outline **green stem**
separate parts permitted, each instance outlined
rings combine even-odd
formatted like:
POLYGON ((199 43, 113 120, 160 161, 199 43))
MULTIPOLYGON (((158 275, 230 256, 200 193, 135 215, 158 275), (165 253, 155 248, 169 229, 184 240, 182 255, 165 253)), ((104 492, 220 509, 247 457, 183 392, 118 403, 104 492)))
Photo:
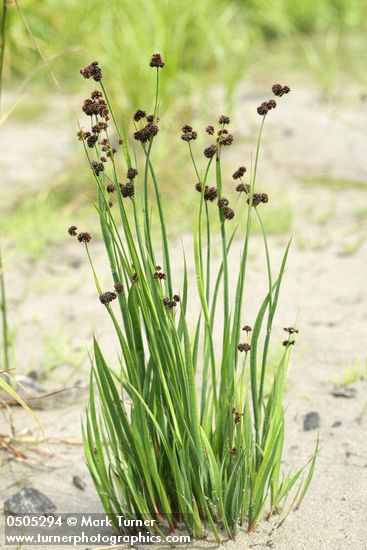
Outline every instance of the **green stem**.
POLYGON ((2 18, 1 22, 0 41, 0 114, 1 112, 2 87, 3 77, 2 79, 3 73, 4 59, 6 40, 6 32, 7 6, 7 0, 3 0, 2 18))
MULTIPOLYGON (((221 226, 222 253, 223 259, 223 282, 224 286, 223 290, 224 312, 224 319, 223 342, 224 343, 226 331, 228 326, 229 316, 229 290, 228 267, 228 262, 227 247, 225 225, 225 221, 222 209, 220 207, 219 211, 219 215, 221 226)), ((218 193, 218 199, 222 198, 222 184, 221 167, 219 153, 216 158, 216 181, 218 193)))
POLYGON ((10 366, 9 347, 10 347, 8 330, 7 313, 7 309, 4 278, 3 269, 1 250, 0 246, 0 295, 1 301, 2 323, 3 343, 4 365, 5 372, 9 372, 10 366))

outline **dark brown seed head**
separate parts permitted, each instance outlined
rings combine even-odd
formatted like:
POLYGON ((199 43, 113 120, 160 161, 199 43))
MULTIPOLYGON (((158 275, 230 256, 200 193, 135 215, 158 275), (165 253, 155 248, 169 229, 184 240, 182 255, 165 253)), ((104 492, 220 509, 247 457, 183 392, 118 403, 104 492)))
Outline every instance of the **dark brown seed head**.
POLYGON ((76 236, 77 234, 77 227, 75 226, 70 226, 68 230, 69 235, 72 236, 76 236))
POLYGON ((86 140, 87 146, 91 148, 93 148, 98 140, 98 135, 90 135, 86 140))
POLYGON ((257 113, 262 116, 265 116, 267 114, 269 109, 268 110, 267 102, 263 102, 257 109, 257 113))
POLYGON ((230 207, 225 207, 223 210, 223 215, 225 219, 230 220, 234 218, 235 214, 233 210, 234 209, 228 208, 230 207))
POLYGON ((118 294, 123 292, 123 284, 120 282, 116 282, 114 286, 116 293, 118 293, 118 294))
MULTIPOLYGON (((261 194, 257 193, 254 193, 252 197, 252 206, 257 206, 262 202, 262 198, 261 194)), ((249 204, 250 198, 250 196, 247 200, 248 205, 249 204)))
POLYGON ((99 112, 98 102, 89 98, 84 101, 82 108, 82 111, 88 116, 96 116, 100 113, 99 112))
POLYGON ((166 274, 161 271, 155 271, 154 275, 152 276, 157 280, 166 280, 166 274))
POLYGON ((222 198, 219 199, 217 204, 219 208, 223 208, 229 205, 229 202, 227 198, 222 197, 222 198))
POLYGON ((91 98, 94 99, 99 99, 103 97, 103 96, 102 92, 98 90, 95 90, 91 92, 91 98))
POLYGON ((277 105, 275 100, 273 99, 271 99, 267 101, 267 106, 269 111, 270 110, 276 108, 276 104, 277 105))
POLYGON ((116 299, 117 296, 115 292, 106 291, 108 292, 102 293, 99 297, 99 299, 102 304, 107 305, 115 299, 116 299))
POLYGON ((91 164, 93 170, 97 176, 102 172, 104 171, 104 167, 103 163, 95 161, 92 161, 91 164))
POLYGON ((209 135, 213 135, 215 133, 215 129, 214 126, 210 125, 208 125, 205 130, 209 135))
POLYGON ((90 242, 92 237, 91 237, 90 233, 86 232, 80 232, 77 237, 79 242, 84 243, 88 243, 90 242))
POLYGON ((173 300, 178 303, 180 302, 180 296, 176 294, 173 296, 173 300))
POLYGON ((285 331, 289 333, 290 334, 298 333, 299 331, 293 327, 285 327, 284 330, 285 331))
POLYGON ((123 139, 122 138, 118 138, 117 142, 118 142, 119 145, 122 145, 123 143, 123 139))
POLYGON ((230 122, 230 120, 228 116, 223 115, 221 116, 220 117, 218 122, 222 125, 223 124, 229 124, 230 122))
POLYGON ((155 271, 161 271, 162 267, 160 265, 156 265, 158 266, 155 266, 155 271))
POLYGON ((248 352, 251 350, 251 345, 247 343, 240 343, 238 346, 238 351, 247 353, 248 352))
POLYGON ((290 346, 295 344, 295 340, 287 340, 283 341, 283 346, 286 347, 290 347, 290 346))
POLYGON ((181 138, 183 140, 187 142, 192 141, 197 139, 197 132, 195 131, 191 131, 193 132, 186 132, 182 133, 181 138))
POLYGON ((81 75, 86 79, 92 78, 96 81, 98 81, 102 80, 102 71, 99 65, 98 61, 92 61, 90 64, 80 70, 81 75))
POLYGON ((150 67, 153 67, 159 69, 159 68, 163 68, 165 64, 163 60, 162 56, 160 53, 156 53, 152 55, 150 62, 150 67))
POLYGON ((193 127, 190 125, 185 124, 181 129, 182 133, 191 133, 193 131, 193 127))
POLYGON ((112 193, 115 192, 116 189, 114 185, 112 184, 108 184, 110 185, 107 185, 106 189, 108 193, 112 193))
POLYGON ((146 126, 139 130, 134 133, 134 139, 141 142, 141 143, 145 143, 149 141, 151 139, 158 134, 159 130, 158 126, 154 124, 147 124, 146 126))
POLYGON ((127 178, 129 179, 133 179, 138 175, 138 171, 135 168, 131 167, 129 167, 127 173, 127 178))
POLYGON ((214 157, 216 155, 217 151, 217 147, 216 145, 212 145, 208 147, 204 150, 204 156, 209 159, 214 157))
POLYGON ((228 146, 232 144, 234 138, 232 134, 222 134, 218 139, 218 141, 219 145, 224 146, 228 146))
POLYGON ((285 94, 289 93, 290 91, 290 89, 287 85, 283 86, 280 84, 275 84, 272 86, 272 90, 275 96, 281 97, 285 94))
POLYGON ((134 117, 133 117, 135 122, 139 122, 142 119, 146 117, 146 112, 140 109, 135 112, 134 117))
POLYGON ((206 186, 204 192, 204 200, 212 202, 217 199, 217 189, 213 187, 210 187, 206 186))
POLYGON ((236 186, 236 191, 239 192, 246 192, 244 193, 248 194, 250 190, 250 186, 248 184, 244 184, 240 183, 240 184, 236 186))
POLYGON ((268 203, 268 201, 269 199, 267 194, 266 193, 262 193, 260 194, 261 196, 261 202, 264 203, 268 203))
POLYGON ((241 420, 242 415, 238 412, 236 411, 234 414, 234 420, 235 424, 238 424, 241 420))
POLYGON ((134 184, 130 183, 126 183, 124 186, 124 184, 120 184, 120 188, 121 192, 123 198, 128 198, 128 197, 132 198, 134 196, 135 192, 135 188, 134 184))
POLYGON ((236 180, 237 179, 239 179, 244 176, 245 172, 246 172, 246 168, 244 166, 240 166, 232 175, 232 178, 236 180))
POLYGON ((200 182, 199 182, 195 184, 195 187, 196 191, 200 192, 201 193, 202 188, 200 182))
POLYGON ((241 329, 246 332, 247 332, 247 333, 252 331, 252 327, 248 325, 246 325, 241 329))
POLYGON ((230 452, 232 456, 233 455, 237 455, 237 451, 238 452, 236 447, 233 447, 230 452))

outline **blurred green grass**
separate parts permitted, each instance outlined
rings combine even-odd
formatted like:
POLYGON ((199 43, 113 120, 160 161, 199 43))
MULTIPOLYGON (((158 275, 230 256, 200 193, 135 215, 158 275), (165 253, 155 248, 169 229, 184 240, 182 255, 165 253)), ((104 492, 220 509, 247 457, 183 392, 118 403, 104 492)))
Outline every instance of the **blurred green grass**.
MULTIPOLYGON (((131 103, 135 106, 145 106, 150 98, 153 75, 144 69, 153 50, 161 51, 167 60, 161 97, 167 106, 171 103, 187 109, 188 97, 206 94, 207 86, 219 84, 225 88, 227 104, 231 105, 237 84, 242 79, 248 67, 263 62, 256 52, 257 46, 265 45, 264 56, 271 56, 275 41, 289 41, 295 53, 294 64, 302 60, 325 88, 329 88, 337 75, 340 55, 345 37, 365 33, 367 26, 367 2, 363 0, 157 0, 111 0, 107 3, 96 0, 81 2, 74 0, 45 0, 41 2, 34 0, 17 1, 9 4, 6 59, 4 73, 6 83, 26 77, 32 68, 39 63, 39 49, 50 62, 51 68, 64 89, 73 90, 80 89, 79 69, 94 58, 99 60, 107 74, 110 85, 122 108, 131 103)), ((38 85, 50 85, 46 70, 38 78, 38 85)))

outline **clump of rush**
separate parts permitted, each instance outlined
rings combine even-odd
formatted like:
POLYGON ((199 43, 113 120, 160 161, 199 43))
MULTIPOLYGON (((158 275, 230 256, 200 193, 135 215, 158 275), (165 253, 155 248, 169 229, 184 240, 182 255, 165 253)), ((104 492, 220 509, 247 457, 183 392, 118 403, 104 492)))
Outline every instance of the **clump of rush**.
MULTIPOLYGON (((285 475, 281 468, 285 430, 284 385, 290 356, 298 330, 287 326, 281 359, 274 372, 274 380, 268 392, 264 386, 269 360, 272 331, 290 244, 286 248, 278 269, 274 275, 261 209, 272 207, 267 193, 255 187, 262 133, 266 119, 277 106, 274 98, 262 102, 257 109, 261 119, 252 169, 248 172, 244 162, 232 167, 228 176, 222 158, 235 141, 229 117, 223 114, 203 130, 186 123, 178 134, 188 151, 188 160, 192 166, 192 191, 197 197, 193 266, 187 266, 186 256, 182 255, 183 280, 173 277, 171 252, 176 243, 170 241, 165 220, 163 198, 154 160, 154 145, 160 134, 158 109, 160 79, 165 63, 161 54, 155 53, 148 64, 155 73, 155 96, 152 110, 140 106, 130 119, 130 126, 119 126, 106 90, 103 71, 96 60, 80 71, 82 76, 93 83, 93 88, 81 108, 87 120, 78 130, 97 190, 97 210, 111 274, 110 282, 103 289, 93 263, 94 248, 91 234, 70 226, 69 234, 84 246, 92 268, 98 299, 110 318, 119 349, 115 361, 110 365, 95 338, 89 403, 83 428, 83 439, 87 464, 104 508, 118 530, 117 516, 133 519, 154 519, 154 533, 184 528, 193 537, 203 537, 209 529, 219 543, 225 537, 234 538, 238 529, 244 524, 251 533, 265 514, 279 514, 279 525, 290 509, 299 507, 309 487, 314 470, 318 446, 305 467, 285 475), (258 218, 262 229, 266 261, 267 291, 259 302, 257 314, 250 322, 244 299, 253 218, 258 218), (222 256, 219 268, 215 272, 212 260, 213 226, 210 208, 217 212, 222 256), (241 256, 232 261, 231 248, 234 238, 241 240, 241 256), (245 218, 244 235, 236 234, 236 222, 245 218), (158 222, 160 236, 157 242, 152 233, 152 223, 158 222), (237 269, 235 286, 231 290, 229 273, 237 269), (222 329, 218 334, 217 318, 221 309, 222 329), (235 190, 239 199, 233 203, 228 199, 235 190), (198 137, 206 138, 204 150, 198 144, 198 137), (193 319, 194 304, 199 306, 200 314, 193 319), (283 506, 291 492, 291 506, 283 506), (193 267, 196 277, 188 277, 193 267)), ((290 92, 289 86, 277 84, 271 89, 278 99, 290 92)), ((281 334, 275 333, 275 342, 282 343, 281 334)))

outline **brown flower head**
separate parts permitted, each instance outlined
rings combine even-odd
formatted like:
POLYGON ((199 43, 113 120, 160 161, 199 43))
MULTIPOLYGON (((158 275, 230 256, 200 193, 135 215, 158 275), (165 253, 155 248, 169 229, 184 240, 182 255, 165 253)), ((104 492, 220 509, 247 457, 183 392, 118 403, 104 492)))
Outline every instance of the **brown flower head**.
POLYGON ((195 131, 191 132, 188 132, 182 133, 181 138, 182 140, 187 142, 192 141, 197 139, 197 132, 195 131))
POLYGON ((243 177, 246 171, 246 168, 244 166, 240 166, 232 175, 232 178, 236 180, 237 179, 239 179, 243 177))
POLYGON ((118 294, 123 292, 123 284, 120 282, 118 282, 114 284, 114 287, 117 294, 118 294))
POLYGON ((213 202, 216 200, 217 196, 217 189, 214 187, 210 187, 206 186, 204 192, 204 200, 208 201, 213 202))
POLYGON ((115 299, 116 299, 117 296, 115 292, 112 292, 108 291, 106 292, 101 294, 99 297, 100 302, 104 305, 107 305, 115 299))
POLYGON ((107 185, 106 189, 108 193, 112 193, 115 192, 116 189, 114 185, 112 184, 108 184, 110 185, 107 185))
POLYGON ((132 180, 133 179, 138 175, 138 171, 135 168, 131 167, 129 167, 127 173, 127 178, 132 180))
POLYGON ((134 133, 134 139, 141 142, 141 143, 145 143, 152 139, 152 138, 158 134, 159 130, 158 126, 154 124, 147 124, 146 126, 139 130, 134 133))
POLYGON ((133 117, 135 122, 139 122, 142 119, 146 117, 146 112, 140 109, 135 112, 134 117, 133 117))
POLYGON ((219 208, 223 208, 229 205, 229 202, 227 198, 223 197, 218 200, 218 206, 219 208))
POLYGON ((217 147, 216 145, 212 145, 208 147, 204 150, 204 156, 209 159, 213 158, 216 154, 217 152, 217 147))
POLYGON ((93 170, 97 176, 102 172, 104 171, 104 167, 103 163, 95 161, 92 161, 91 164, 93 170))
POLYGON ((164 61, 161 54, 160 53, 156 53, 152 55, 150 62, 150 67, 153 67, 159 69, 159 68, 163 68, 165 65, 164 61))
POLYGON ((98 140, 98 135, 92 135, 88 137, 87 136, 86 142, 88 147, 93 148, 98 140))
POLYGON ((268 110, 275 109, 277 104, 276 105, 276 101, 273 99, 271 99, 267 101, 267 104, 268 110))
POLYGON ((80 70, 80 74, 86 79, 93 78, 93 80, 97 81, 101 81, 102 79, 102 71, 100 67, 99 66, 99 62, 97 61, 92 61, 90 64, 80 70))
POLYGON ((241 183, 236 186, 236 191, 241 193, 242 192, 246 192, 244 193, 248 194, 250 190, 250 185, 241 183))
POLYGON ((285 331, 289 333, 290 334, 298 333, 299 331, 293 327, 285 327, 284 330, 285 331))
POLYGON ((281 97, 285 94, 287 94, 290 92, 290 88, 289 87, 285 85, 283 86, 280 84, 275 84, 272 86, 272 90, 275 96, 281 97))
POLYGON ((233 210, 229 207, 225 207, 223 210, 223 215, 225 219, 230 220, 234 218, 235 214, 233 210))
POLYGON ((268 112, 269 108, 268 110, 267 102, 264 102, 260 104, 257 109, 257 113, 262 116, 265 116, 268 112))
POLYGON ((69 226, 68 232, 70 236, 76 236, 77 234, 77 227, 75 226, 71 226, 70 228, 69 226))
POLYGON ((215 133, 215 129, 214 126, 210 125, 208 125, 205 130, 209 135, 213 135, 215 133))
POLYGON ((219 145, 224 146, 228 146, 232 144, 234 138, 232 134, 222 134, 218 139, 218 141, 219 145))
POLYGON ((251 345, 247 343, 240 343, 237 348, 239 350, 237 351, 248 353, 251 349, 251 345))
POLYGON ((223 115, 221 116, 220 116, 219 120, 219 124, 223 125, 231 123, 230 122, 230 118, 227 116, 223 115))
POLYGON ((161 271, 155 271, 154 275, 152 276, 157 280, 166 280, 166 274, 161 271))
POLYGON ((282 343, 284 347, 289 347, 295 344, 295 340, 284 340, 286 341, 282 341, 284 342, 282 343))
MULTIPOLYGON (((254 193, 252 197, 252 206, 258 206, 262 201, 262 194, 256 193, 254 193)), ((250 196, 247 200, 248 205, 250 201, 250 196)))
POLYGON ((128 198, 128 197, 132 198, 134 196, 135 192, 135 188, 134 184, 130 183, 126 183, 124 186, 124 184, 120 184, 120 188, 121 194, 123 198, 128 198))
POLYGON ((80 232, 77 237, 79 242, 84 243, 88 243, 90 242, 92 237, 91 237, 90 233, 86 232, 80 232))

